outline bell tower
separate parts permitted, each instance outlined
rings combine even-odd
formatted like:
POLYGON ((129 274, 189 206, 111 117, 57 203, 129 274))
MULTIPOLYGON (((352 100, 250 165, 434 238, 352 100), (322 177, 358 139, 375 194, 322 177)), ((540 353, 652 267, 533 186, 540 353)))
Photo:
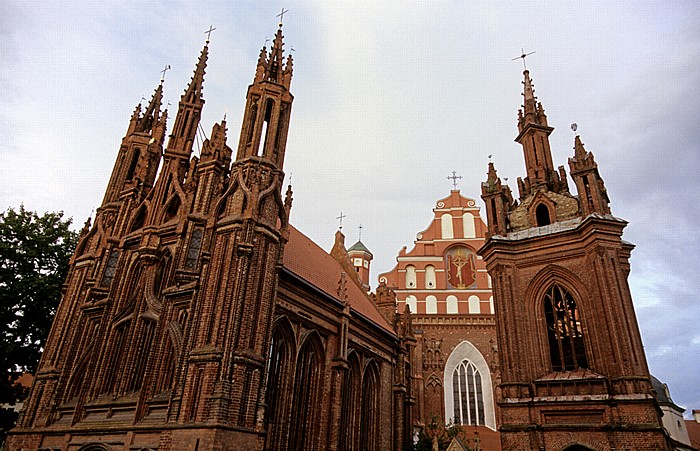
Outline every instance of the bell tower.
POLYGON ((610 450, 668 450, 660 418, 660 411, 652 391, 649 373, 627 280, 630 269, 629 259, 633 245, 621 239, 627 222, 611 215, 608 197, 592 153, 585 150, 579 136, 575 138, 574 155, 568 162, 578 194, 570 194, 564 166, 554 169, 548 137, 554 129, 548 125, 543 107, 536 99, 528 70, 524 74, 524 105, 518 116, 518 135, 515 139, 523 148, 527 177, 518 180, 520 199, 514 200, 509 188, 501 183, 494 166, 490 162, 487 181, 482 184, 482 198, 486 204, 489 239, 479 251, 492 278, 501 372, 500 399, 502 450, 558 450, 581 449, 610 450))

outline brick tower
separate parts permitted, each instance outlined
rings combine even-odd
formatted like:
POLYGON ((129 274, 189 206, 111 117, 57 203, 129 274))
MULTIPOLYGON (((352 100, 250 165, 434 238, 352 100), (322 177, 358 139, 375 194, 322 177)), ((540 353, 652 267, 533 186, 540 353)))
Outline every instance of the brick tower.
POLYGON ((39 366, 34 385, 18 425, 8 438, 7 449, 232 449, 262 449, 265 438, 265 382, 278 277, 287 236, 291 193, 282 198, 283 164, 293 95, 289 92, 293 66, 291 56, 284 58, 281 23, 269 52, 262 48, 253 83, 249 86, 238 151, 232 164, 232 149, 226 145, 226 120, 214 125, 209 139, 204 140, 199 158, 192 155, 204 100, 202 96, 209 41, 203 48, 191 80, 181 98, 167 146, 163 148, 167 113, 162 111, 162 81, 145 110, 139 105, 132 115, 103 200, 93 223, 86 223, 70 265, 64 293, 39 366))
POLYGON ((509 188, 501 183, 493 164, 489 162, 488 179, 482 186, 482 197, 486 205, 489 239, 480 250, 493 281, 501 371, 500 400, 502 446, 504 450, 666 450, 667 446, 660 420, 660 411, 652 392, 649 373, 627 281, 632 245, 621 238, 626 222, 611 215, 607 194, 592 153, 586 151, 579 137, 575 138, 574 156, 569 159, 570 173, 579 194, 570 194, 564 167, 554 168, 548 138, 552 131, 541 103, 537 102, 528 70, 524 74, 524 106, 519 112, 517 142, 523 146, 527 175, 524 179, 518 178, 519 200, 514 200, 509 188))

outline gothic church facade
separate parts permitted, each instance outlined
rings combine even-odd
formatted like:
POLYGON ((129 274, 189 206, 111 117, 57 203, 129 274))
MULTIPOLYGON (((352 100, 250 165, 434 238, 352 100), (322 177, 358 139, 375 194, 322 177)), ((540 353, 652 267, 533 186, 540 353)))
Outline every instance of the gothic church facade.
POLYGON ((570 194, 563 167, 554 171, 547 137, 552 131, 525 72, 524 111, 520 114, 518 142, 523 145, 528 176, 519 183, 519 202, 501 182, 491 164, 483 190, 488 226, 473 211, 469 200, 454 192, 435 209, 441 216, 394 271, 387 273, 374 294, 367 294, 370 253, 363 245, 346 248, 340 232, 329 255, 288 223, 293 203, 291 187, 283 188, 286 141, 292 106, 292 56, 284 56, 281 26, 270 49, 261 49, 235 152, 227 143, 227 121, 215 124, 198 157, 192 153, 203 104, 203 84, 209 46, 205 45, 181 101, 166 144, 167 110, 162 111, 162 84, 146 107, 138 106, 129 121, 101 207, 83 229, 32 390, 17 425, 8 438, 7 449, 104 451, 229 449, 274 450, 404 450, 431 410, 473 427, 499 428, 503 450, 668 450, 651 384, 627 284, 631 245, 620 239, 625 222, 610 215, 607 196, 594 159, 578 139, 570 167, 579 195, 570 194), (462 374, 481 384, 481 399, 460 383, 462 374), (447 346, 451 356, 459 349, 453 368, 444 359, 447 346), (441 219, 447 204, 451 221, 441 219), (438 335, 453 332, 449 341, 438 335))
POLYGON ((193 156, 193 146, 204 102, 202 94, 209 42, 202 50, 191 81, 185 90, 165 146, 167 111, 161 111, 162 82, 147 107, 134 110, 94 224, 86 224, 72 260, 62 299, 32 389, 17 427, 9 435, 7 449, 57 450, 338 449, 403 450, 410 439, 412 394, 411 359, 414 342, 409 315, 395 314, 393 299, 385 287, 371 297, 351 264, 340 233, 331 256, 288 223, 292 204, 292 189, 283 190, 285 147, 293 98, 290 92, 293 64, 291 55, 284 57, 281 24, 270 49, 262 48, 253 81, 249 88, 240 136, 235 152, 227 143, 227 121, 215 124, 198 157, 193 156))

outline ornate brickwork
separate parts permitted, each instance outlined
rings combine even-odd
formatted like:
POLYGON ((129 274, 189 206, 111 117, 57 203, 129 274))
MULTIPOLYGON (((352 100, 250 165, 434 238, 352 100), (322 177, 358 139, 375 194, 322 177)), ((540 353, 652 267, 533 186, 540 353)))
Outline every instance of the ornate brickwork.
POLYGON ((292 204, 291 185, 283 196, 283 168, 292 102, 292 57, 284 55, 281 24, 269 51, 263 46, 248 94, 236 156, 227 144, 227 121, 216 123, 196 158, 192 153, 203 106, 203 86, 209 43, 202 50, 191 81, 182 96, 169 138, 164 148, 166 111, 161 111, 162 85, 158 86, 145 111, 139 104, 130 120, 104 198, 93 223, 87 222, 71 265, 62 300, 18 427, 10 435, 7 448, 104 450, 127 449, 346 450, 350 449, 403 450, 411 435, 413 387, 411 365, 415 344, 410 314, 398 315, 385 307, 396 296, 385 287, 379 292, 381 312, 358 276, 339 235, 333 258, 288 223, 292 204))
POLYGON ((493 164, 489 164, 487 181, 482 184, 482 197, 486 203, 490 238, 480 252, 493 279, 501 374, 500 401, 502 446, 504 450, 561 449, 576 445, 583 449, 608 450, 667 450, 657 402, 654 397, 627 280, 632 245, 620 239, 626 222, 610 215, 607 195, 592 154, 585 151, 579 137, 575 138, 575 154, 568 162, 578 191, 576 196, 570 194, 563 166, 554 171, 548 137, 554 129, 548 126, 541 103, 536 103, 529 73, 524 71, 524 110, 519 113, 517 141, 523 146, 527 175, 524 180, 518 179, 520 200, 514 200, 508 187, 501 184, 493 164))

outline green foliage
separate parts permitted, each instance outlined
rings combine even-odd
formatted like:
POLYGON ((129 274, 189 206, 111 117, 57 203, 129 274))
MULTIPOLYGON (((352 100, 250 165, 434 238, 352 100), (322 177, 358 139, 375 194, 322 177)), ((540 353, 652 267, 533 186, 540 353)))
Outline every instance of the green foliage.
MULTIPOLYGON (((78 235, 69 229, 71 219, 64 220, 62 212, 39 215, 20 206, 18 212, 12 208, 0 214, 0 372, 0 403, 14 404, 26 395, 26 391, 12 384, 24 372, 35 373, 42 348, 61 297, 61 287, 67 275, 69 259, 77 243, 78 235)), ((0 418, 5 419, 7 412, 0 412, 0 418)), ((4 429, 5 424, 0 424, 0 431, 4 429)))

